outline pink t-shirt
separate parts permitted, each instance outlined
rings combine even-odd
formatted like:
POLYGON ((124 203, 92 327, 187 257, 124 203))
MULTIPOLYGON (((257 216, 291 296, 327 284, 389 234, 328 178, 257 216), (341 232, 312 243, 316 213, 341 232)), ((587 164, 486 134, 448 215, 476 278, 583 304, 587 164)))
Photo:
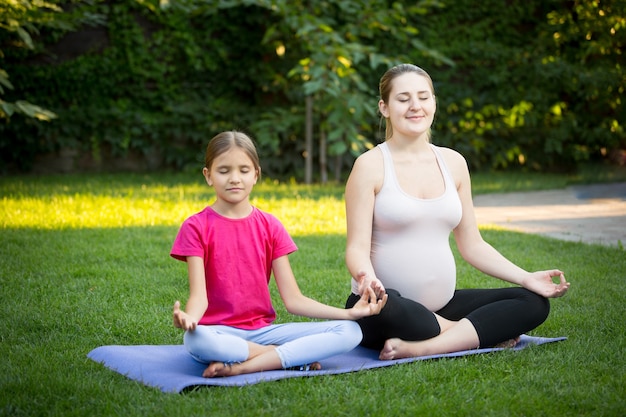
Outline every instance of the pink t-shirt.
POLYGON ((208 307, 198 324, 205 325, 225 325, 248 330, 261 328, 270 324, 275 320, 276 314, 272 305, 268 286, 272 270, 272 261, 280 257, 296 251, 297 247, 282 224, 272 215, 255 208, 248 217, 240 219, 231 219, 220 215, 209 206, 202 211, 189 217, 182 225, 174 242, 170 255, 175 259, 186 261, 187 256, 196 256, 204 258, 208 307))

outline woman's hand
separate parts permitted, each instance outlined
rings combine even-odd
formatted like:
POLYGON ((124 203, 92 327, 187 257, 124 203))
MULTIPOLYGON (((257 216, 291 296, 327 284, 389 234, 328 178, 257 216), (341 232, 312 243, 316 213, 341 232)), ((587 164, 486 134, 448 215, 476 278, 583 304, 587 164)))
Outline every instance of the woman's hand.
POLYGON ((176 301, 173 308, 173 322, 175 327, 180 328, 186 331, 191 331, 195 330, 197 326, 197 322, 192 319, 188 314, 180 309, 180 302, 176 301))
POLYGON ((370 276, 365 271, 360 271, 357 275, 356 279, 359 284, 359 288, 358 289, 361 296, 367 294, 367 289, 372 289, 375 294, 377 299, 381 299, 386 294, 384 286, 378 278, 370 276))
POLYGON ((382 309, 385 305, 387 301, 388 296, 385 292, 379 298, 371 287, 367 287, 365 291, 361 296, 360 300, 349 310, 351 317, 356 320, 365 317, 379 314, 382 309))
POLYGON ((570 286, 570 282, 567 282, 562 271, 558 270, 549 270, 545 271, 539 271, 531 273, 522 283, 523 287, 547 298, 555 298, 563 296, 568 290, 570 286), (553 282, 553 277, 559 277, 559 282, 557 283, 553 282))

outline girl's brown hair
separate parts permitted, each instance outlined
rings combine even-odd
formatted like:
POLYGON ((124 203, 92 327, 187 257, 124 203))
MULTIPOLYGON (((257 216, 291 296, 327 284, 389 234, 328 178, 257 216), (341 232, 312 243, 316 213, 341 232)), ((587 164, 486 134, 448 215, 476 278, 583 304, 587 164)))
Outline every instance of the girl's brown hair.
POLYGON ((218 134, 212 138, 207 146, 205 156, 205 167, 210 170, 213 162, 217 157, 234 147, 242 149, 252 161, 257 174, 260 180, 261 172, 260 162, 254 142, 249 136, 241 132, 233 130, 234 131, 225 131, 218 134))
MULTIPOLYGON (((384 103, 388 104, 389 96, 392 89, 392 81, 399 76, 406 73, 415 73, 426 78, 430 86, 433 97, 435 97, 434 85, 430 76, 426 71, 416 65, 405 63, 393 67, 387 70, 380 79, 379 86, 379 90, 380 98, 384 103)), ((393 133, 393 128, 390 122, 385 117, 381 115, 380 124, 385 119, 385 140, 389 139, 393 133)), ((431 133, 429 129, 428 136, 430 141, 431 133)))

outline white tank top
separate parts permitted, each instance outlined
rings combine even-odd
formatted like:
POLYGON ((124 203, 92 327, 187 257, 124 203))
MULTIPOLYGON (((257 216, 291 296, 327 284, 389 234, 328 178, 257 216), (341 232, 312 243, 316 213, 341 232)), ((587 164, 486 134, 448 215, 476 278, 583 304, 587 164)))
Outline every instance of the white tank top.
MULTIPOLYGON (((429 199, 422 199, 411 196, 401 189, 397 180, 390 152, 386 142, 378 145, 382 152, 384 164, 384 178, 382 187, 376 197, 374 211, 371 254, 372 263, 377 276, 385 287, 397 290, 403 297, 411 299, 423 305, 431 311, 437 311, 446 305, 453 295, 456 284, 456 271, 455 262, 449 243, 450 232, 459 224, 462 216, 462 207, 454 181, 436 146, 431 145, 444 180, 445 190, 440 197, 429 199)), ((356 280, 352 281, 353 292, 358 293, 356 280)))

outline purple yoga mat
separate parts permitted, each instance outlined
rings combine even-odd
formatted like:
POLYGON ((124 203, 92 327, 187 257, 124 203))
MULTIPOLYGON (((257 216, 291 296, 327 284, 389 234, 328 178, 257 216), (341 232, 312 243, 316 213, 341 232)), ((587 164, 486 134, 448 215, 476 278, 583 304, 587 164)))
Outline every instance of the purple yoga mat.
MULTIPOLYGON (((86 356, 131 379, 166 392, 179 393, 188 388, 205 385, 216 386, 242 386, 294 377, 308 377, 353 372, 428 359, 455 357, 499 351, 503 348, 494 348, 476 349, 446 354, 419 357, 385 361, 378 360, 378 351, 360 347, 356 348, 350 352, 320 361, 323 369, 318 371, 301 371, 281 370, 267 371, 229 377, 213 378, 203 378, 201 374, 207 365, 196 362, 187 352, 183 345, 111 345, 95 348, 86 356)), ((530 346, 565 340, 566 337, 550 338, 522 335, 519 343, 509 350, 520 350, 530 346)))

